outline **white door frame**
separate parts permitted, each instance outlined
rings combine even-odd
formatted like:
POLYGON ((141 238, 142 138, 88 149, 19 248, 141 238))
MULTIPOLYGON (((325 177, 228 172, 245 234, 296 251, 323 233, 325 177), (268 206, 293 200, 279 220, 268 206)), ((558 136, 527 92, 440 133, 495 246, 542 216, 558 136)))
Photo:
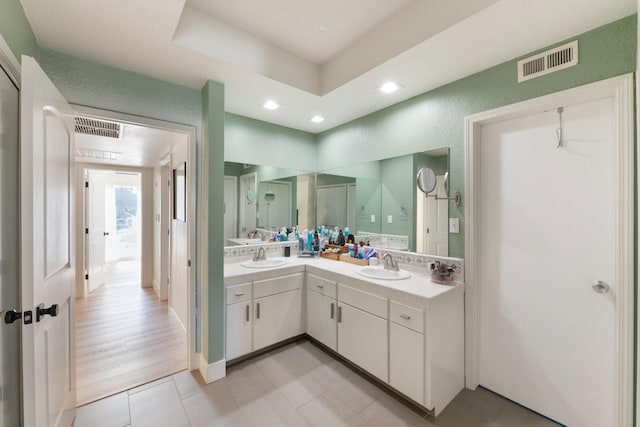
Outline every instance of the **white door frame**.
POLYGON ((478 185, 481 163, 480 154, 480 128, 484 125, 548 110, 554 110, 561 106, 583 103, 609 97, 614 98, 614 169, 617 173, 614 179, 616 231, 615 242, 615 369, 614 418, 611 425, 618 427, 631 427, 633 418, 634 320, 634 142, 634 74, 627 74, 518 103, 465 117, 465 233, 466 243, 465 247, 466 291, 465 302, 465 358, 466 388, 475 389, 479 384, 479 363, 480 347, 479 322, 480 316, 478 270, 477 260, 480 249, 478 245, 478 218, 480 194, 478 185))
POLYGON ((197 222, 198 218, 196 205, 200 203, 200 199, 197 184, 202 173, 196 165, 196 130, 194 126, 186 125, 122 113, 71 104, 76 112, 81 115, 97 119, 116 121, 122 123, 168 130, 182 132, 187 136, 188 152, 188 168, 196 173, 188 173, 188 189, 190 189, 187 202, 188 258, 190 265, 188 276, 188 303, 187 338, 188 370, 198 369, 198 353, 201 347, 201 312, 202 302, 196 303, 196 296, 203 294, 198 288, 200 283, 196 280, 197 264, 199 258, 198 254, 202 252, 202 242, 196 251, 197 222))

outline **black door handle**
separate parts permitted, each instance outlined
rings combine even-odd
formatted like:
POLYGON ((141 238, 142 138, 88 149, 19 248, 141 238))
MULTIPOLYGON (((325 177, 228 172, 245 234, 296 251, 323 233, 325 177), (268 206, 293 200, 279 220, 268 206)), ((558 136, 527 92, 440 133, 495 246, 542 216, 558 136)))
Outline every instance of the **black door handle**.
POLYGON ((56 304, 51 305, 49 308, 44 308, 44 304, 42 303, 40 304, 39 304, 36 310, 36 322, 38 322, 42 319, 40 318, 46 316, 44 315, 49 315, 52 317, 56 317, 58 314, 58 305, 56 304))
POLYGON ((15 310, 10 310, 5 313, 5 315, 4 319, 6 324, 11 324, 18 320, 22 318, 22 313, 15 310))
MULTIPOLYGON (((15 310, 10 310, 5 313, 4 320, 6 324, 11 324, 20 319, 23 318, 23 313, 15 310)), ((32 323, 32 311, 24 311, 24 324, 28 325, 32 323)))
POLYGON ((103 232, 104 237, 105 236, 108 236, 109 234, 109 232, 103 232))

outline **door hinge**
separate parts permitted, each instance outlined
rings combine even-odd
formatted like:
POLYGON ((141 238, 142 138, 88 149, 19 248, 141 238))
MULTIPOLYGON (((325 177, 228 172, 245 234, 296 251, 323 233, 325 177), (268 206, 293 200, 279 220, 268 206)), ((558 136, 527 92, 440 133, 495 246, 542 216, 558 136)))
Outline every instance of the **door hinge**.
POLYGON ((87 181, 85 181, 85 188, 88 188, 89 186, 89 182, 87 181))
POLYGON ((85 228, 85 234, 89 234, 89 229, 87 228, 85 228))
POLYGON ((191 267, 191 260, 188 260, 187 265, 189 267, 191 267))
POLYGON ((426 233, 430 233, 430 229, 428 228, 427 227, 426 233))
POLYGON ((85 280, 89 280, 89 274, 85 274, 85 280))

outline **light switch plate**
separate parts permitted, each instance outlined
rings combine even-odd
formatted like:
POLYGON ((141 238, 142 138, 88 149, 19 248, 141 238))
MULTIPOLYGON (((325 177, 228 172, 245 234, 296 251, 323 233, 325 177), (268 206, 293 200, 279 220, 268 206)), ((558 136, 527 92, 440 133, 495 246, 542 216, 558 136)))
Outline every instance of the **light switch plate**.
POLYGON ((392 215, 388 215, 387 219, 387 223, 390 224, 394 223, 393 222, 393 220, 392 215))
POLYGON ((456 234, 460 232, 459 227, 459 218, 450 218, 449 221, 449 232, 452 233, 456 234))
POLYGON ((376 219, 376 218, 375 214, 372 214, 371 217, 371 222, 374 223, 375 223, 376 219))

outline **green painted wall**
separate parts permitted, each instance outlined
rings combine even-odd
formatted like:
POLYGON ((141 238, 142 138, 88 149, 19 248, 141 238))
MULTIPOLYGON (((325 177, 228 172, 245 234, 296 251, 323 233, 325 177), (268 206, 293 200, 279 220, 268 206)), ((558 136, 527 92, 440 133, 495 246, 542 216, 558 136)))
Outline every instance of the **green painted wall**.
POLYGON ((415 189, 413 172, 414 168, 414 162, 413 155, 407 155, 384 160, 380 162, 381 166, 381 234, 388 234, 409 236, 409 247, 415 247, 414 237, 415 233, 415 189), (392 223, 388 224, 388 216, 392 216, 392 223))
POLYGON ((208 283, 208 287, 203 287, 203 353, 206 359, 210 364, 224 359, 224 289, 223 266, 224 226, 224 142, 225 134, 224 111, 224 85, 209 80, 202 89, 202 120, 203 126, 204 168, 208 173, 207 180, 209 187, 208 192, 205 198, 208 231, 207 254, 206 259, 208 283))
POLYGON ((35 57, 38 50, 37 40, 27 19, 21 4, 20 0, 2 0, 0 15, 0 33, 16 57, 20 62, 22 54, 35 57))
MULTIPOLYGON (((358 159, 358 162, 387 158, 446 146, 450 147, 451 192, 459 191, 463 197, 463 203, 458 209, 450 202, 450 216, 461 218, 460 228, 464 231, 464 120, 465 116, 615 76, 636 71, 636 14, 570 39, 579 41, 580 62, 577 66, 519 84, 516 80, 516 59, 431 91, 385 109, 373 113, 318 135, 318 171, 349 164, 350 159, 358 159)), ((464 233, 450 237, 450 255, 458 257, 464 257, 464 233)), ((550 46, 546 46, 539 51, 547 50, 550 46)))
POLYGON ((198 140, 200 140, 200 129, 202 118, 202 103, 200 91, 144 75, 104 65, 41 48, 36 58, 51 80, 70 103, 189 125, 195 126, 198 130, 198 140))
POLYGON ((313 134, 229 113, 225 113, 225 160, 240 163, 245 163, 285 168, 299 169, 305 172, 316 172, 316 138, 313 134))

